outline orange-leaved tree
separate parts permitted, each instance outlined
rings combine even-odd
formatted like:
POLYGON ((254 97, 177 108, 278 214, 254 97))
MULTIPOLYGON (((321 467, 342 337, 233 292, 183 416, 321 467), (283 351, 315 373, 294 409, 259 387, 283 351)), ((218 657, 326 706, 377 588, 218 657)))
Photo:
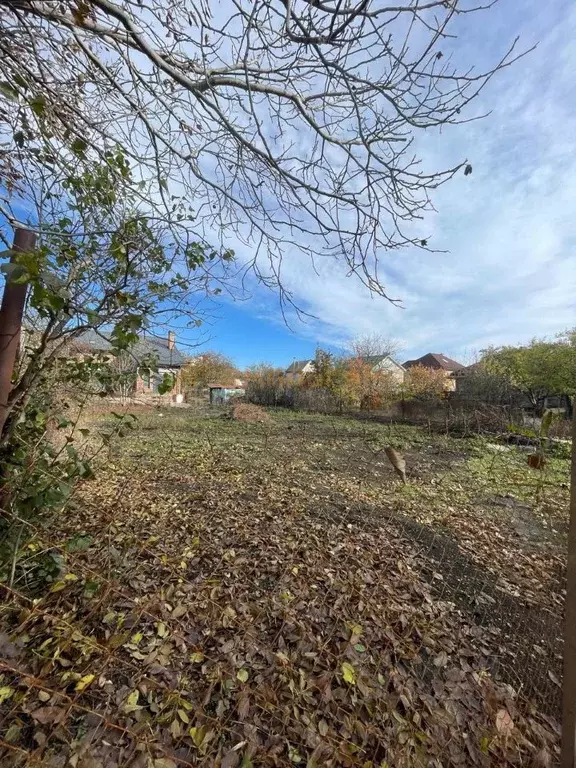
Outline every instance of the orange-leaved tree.
POLYGON ((346 389, 352 402, 359 404, 362 409, 371 410, 383 407, 398 395, 398 387, 390 371, 377 370, 368 362, 360 357, 356 356, 346 362, 346 389))
POLYGON ((405 375, 403 389, 403 396, 406 398, 414 398, 441 397, 447 389, 446 384, 446 372, 443 370, 437 370, 420 365, 408 369, 405 375))
POLYGON ((190 391, 202 389, 211 384, 231 384, 239 377, 239 373, 233 362, 222 354, 214 351, 208 351, 190 359, 182 371, 182 384, 185 390, 190 391))

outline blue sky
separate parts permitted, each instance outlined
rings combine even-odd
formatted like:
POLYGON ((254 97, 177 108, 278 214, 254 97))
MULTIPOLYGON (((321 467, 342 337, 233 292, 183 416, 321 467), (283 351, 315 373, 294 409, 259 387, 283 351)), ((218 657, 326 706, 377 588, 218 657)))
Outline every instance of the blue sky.
MULTIPOLYGON (((403 310, 370 295, 333 262, 319 260, 316 272, 300 254, 287 253, 283 269, 284 280, 300 307, 316 317, 303 323, 290 314, 291 330, 284 325, 277 296, 254 282, 249 284, 249 298, 239 303, 224 298, 216 307, 216 317, 206 325, 206 346, 230 354, 241 367, 262 360, 282 365, 294 359, 312 356, 317 343, 336 349, 358 334, 377 332, 400 339, 403 359, 437 351, 465 361, 488 344, 519 343, 575 325, 576 268, 574 250, 576 238, 576 85, 576 5, 568 0, 554 2, 501 0, 492 9, 460 21, 458 46, 466 61, 487 62, 503 51, 517 34, 524 49, 538 43, 537 49, 493 80, 469 115, 492 111, 485 119, 421 136, 419 147, 426 167, 441 169, 467 158, 475 168, 471 177, 460 176, 438 191, 434 201, 437 212, 418 225, 430 236, 430 245, 447 253, 397 251, 382 258, 384 280, 392 296, 402 298, 403 310)), ((191 343, 193 336, 180 331, 181 341, 191 343)))
MULTIPOLYGON (((544 3, 540 0, 500 0, 491 9, 456 20, 457 41, 446 41, 461 69, 472 63, 480 70, 494 62, 518 35, 521 50, 537 44, 537 49, 495 77, 464 117, 491 112, 482 120, 417 135, 416 148, 426 170, 448 169, 467 159, 473 166, 472 176, 460 175, 436 191, 435 209, 414 230, 442 254, 409 249, 380 254, 380 276, 390 295, 402 300, 402 309, 381 298, 373 297, 335 261, 318 255, 315 266, 298 250, 284 252, 282 282, 308 317, 304 320, 288 310, 286 324, 277 295, 249 276, 240 301, 224 294, 213 307, 200 335, 176 326, 179 344, 184 352, 214 349, 229 355, 241 368, 263 360, 280 366, 313 355, 317 344, 336 350, 358 335, 378 333, 398 339, 402 347, 401 360, 439 351, 465 363, 488 344, 523 343, 533 337, 551 335, 575 324, 576 166, 576 4, 571 0, 544 3)), ((233 240, 224 244, 235 248, 240 264, 250 261, 254 254, 233 240)))

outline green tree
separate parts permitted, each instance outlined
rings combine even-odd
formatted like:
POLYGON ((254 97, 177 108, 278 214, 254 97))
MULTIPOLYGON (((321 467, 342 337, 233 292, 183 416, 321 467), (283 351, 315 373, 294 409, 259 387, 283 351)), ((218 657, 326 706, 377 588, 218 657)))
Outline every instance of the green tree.
POLYGON ((566 394, 573 398, 576 394, 576 330, 570 330, 560 334, 553 340, 535 338, 526 346, 506 346, 488 349, 483 352, 482 361, 488 371, 496 375, 502 376, 509 380, 511 384, 526 395, 535 407, 541 407, 545 397, 554 394, 566 394))
MULTIPOLYGON (((127 351, 137 341, 140 330, 158 327, 177 317, 186 317, 193 325, 200 322, 197 307, 199 299, 218 292, 217 282, 232 256, 230 252, 218 253, 207 245, 192 238, 174 240, 162 222, 139 211, 136 193, 130 196, 124 188, 119 194, 115 182, 118 172, 130 180, 132 175, 124 155, 119 151, 109 153, 103 161, 91 164, 71 162, 63 173, 44 168, 39 176, 30 178, 27 184, 36 186, 36 207, 29 210, 27 224, 38 231, 38 246, 33 252, 17 254, 16 258, 2 266, 7 280, 28 283, 28 300, 25 324, 29 331, 8 404, 8 418, 1 438, 5 441, 33 389, 41 380, 48 368, 64 355, 72 342, 88 330, 105 337, 111 344, 111 355, 127 351)), ((87 354, 74 372, 81 378, 80 367, 92 367, 90 378, 99 370, 104 374, 103 361, 87 354)), ((144 361, 153 368, 154 360, 144 361)))
MULTIPOLYGON (((93 164, 73 158, 55 168, 44 158, 19 185, 29 190, 24 224, 38 232, 37 245, 32 251, 1 254, 12 257, 2 265, 5 281, 26 284, 28 294, 23 343, 0 426, 0 539, 10 542, 0 553, 0 562, 9 556, 16 563, 18 547, 25 538, 22 521, 65 505, 76 480, 92 476, 90 457, 131 421, 119 416, 117 429, 108 429, 86 445, 86 428, 78 426, 82 405, 95 395, 121 390, 134 381, 135 372, 131 349, 143 329, 157 329, 177 315, 195 325, 199 324, 198 303, 216 292, 232 253, 216 251, 189 233, 173 239, 173 227, 142 210, 137 195, 138 184, 123 153, 115 149, 93 164), (109 348, 105 354, 80 348, 85 331, 105 337, 109 348), (119 189, 116 181, 121 174, 127 185, 119 189), (17 533, 13 536, 12 519, 16 521, 17 533)), ((156 368, 155 359, 137 360, 139 368, 156 368)), ((0 226, 9 242, 9 222, 0 220, 0 226)), ((173 383, 167 373, 160 388, 169 390, 173 383)))
POLYGON ((345 360, 338 358, 332 353, 317 347, 314 360, 314 370, 304 375, 302 382, 302 387, 309 389, 323 389, 330 392, 338 398, 342 398, 346 392, 347 378, 347 364, 345 360))

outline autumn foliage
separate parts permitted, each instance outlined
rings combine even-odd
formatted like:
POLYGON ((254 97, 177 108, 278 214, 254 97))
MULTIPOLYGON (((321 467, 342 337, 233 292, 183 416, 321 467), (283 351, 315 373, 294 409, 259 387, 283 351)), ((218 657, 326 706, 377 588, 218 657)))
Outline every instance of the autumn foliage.
POLYGON ((359 405, 362 409, 371 410, 381 408, 398 397, 398 383, 388 371, 374 370, 374 367, 359 357, 355 357, 347 361, 346 372, 347 390, 351 400, 359 405))
POLYGON ((402 381, 388 370, 379 370, 375 360, 358 355, 339 357, 328 351, 317 348, 312 370, 296 380, 287 380, 282 371, 266 365, 255 366, 249 373, 247 395, 250 401, 261 405, 293 407, 320 411, 341 410, 345 408, 359 408, 363 410, 375 410, 387 408, 398 400, 437 398, 445 394, 447 381, 445 371, 418 366, 406 370, 402 381))
POLYGON ((186 391, 200 390, 212 384, 226 384, 231 383, 240 375, 232 361, 220 353, 208 351, 191 359, 182 370, 182 384, 186 391))
POLYGON ((447 388, 446 372, 443 370, 436 370, 419 365, 407 369, 404 379, 403 390, 403 395, 404 399, 415 398, 431 398, 443 396, 447 388))
MULTIPOLYGON (((322 411, 341 410, 345 408, 359 408, 366 410, 385 408, 403 396, 402 384, 389 370, 378 370, 374 362, 355 354, 349 357, 339 357, 328 351, 318 348, 313 363, 313 369, 298 379, 287 380, 282 371, 266 365, 255 366, 248 374, 247 396, 250 401, 263 405, 276 405, 322 411)), ((424 386, 425 377, 416 374, 408 396, 413 396, 412 391, 420 393, 435 388, 430 385, 424 386)), ((438 377, 430 377, 430 381, 436 382, 438 377)))
POLYGON ((261 363, 250 368, 245 372, 246 386, 246 396, 249 401, 259 405, 270 406, 274 406, 285 404, 282 399, 285 393, 285 383, 283 370, 272 366, 266 363, 261 363))

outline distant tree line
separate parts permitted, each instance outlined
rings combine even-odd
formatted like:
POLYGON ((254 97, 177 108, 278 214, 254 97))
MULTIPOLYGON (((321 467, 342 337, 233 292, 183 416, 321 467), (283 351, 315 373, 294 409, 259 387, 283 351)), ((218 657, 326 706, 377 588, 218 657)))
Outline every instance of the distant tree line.
POLYGON ((480 363, 480 372, 489 377, 495 382, 505 382, 507 386, 521 392, 536 409, 541 409, 546 399, 554 395, 565 395, 572 399, 576 394, 576 328, 559 333, 554 339, 533 339, 529 344, 521 346, 512 346, 492 347, 484 351, 480 363))
MULTIPOLYGON (((244 384, 248 401, 261 405, 287 407, 326 411, 334 411, 355 408, 366 410, 383 409, 400 400, 439 400, 448 397, 445 371, 418 366, 407 369, 401 382, 390 370, 378 369, 377 358, 396 355, 401 347, 395 340, 374 334, 353 340, 344 354, 338 355, 318 346, 311 371, 296 379, 287 377, 284 369, 262 362, 241 372, 231 359, 217 352, 206 352, 191 359, 183 370, 182 383, 187 392, 200 392, 212 384, 233 385, 239 378, 244 384)), ((534 339, 526 345, 491 347, 482 351, 478 361, 459 372, 457 392, 475 402, 502 405, 529 405, 541 412, 550 396, 561 395, 571 399, 576 395, 576 329, 558 334, 554 339, 534 339)))
POLYGON ((256 366, 247 372, 247 385, 246 396, 250 401, 261 405, 289 407, 325 411, 336 411, 354 407, 369 410, 383 408, 400 399, 425 398, 440 398, 444 396, 445 384, 445 375, 443 371, 436 371, 419 366, 407 370, 402 381, 389 370, 378 368, 375 358, 391 354, 399 347, 388 340, 378 346, 375 342, 375 337, 354 341, 347 355, 339 356, 321 348, 317 348, 313 364, 313 369, 296 380, 287 379, 283 370, 264 364, 256 366))

